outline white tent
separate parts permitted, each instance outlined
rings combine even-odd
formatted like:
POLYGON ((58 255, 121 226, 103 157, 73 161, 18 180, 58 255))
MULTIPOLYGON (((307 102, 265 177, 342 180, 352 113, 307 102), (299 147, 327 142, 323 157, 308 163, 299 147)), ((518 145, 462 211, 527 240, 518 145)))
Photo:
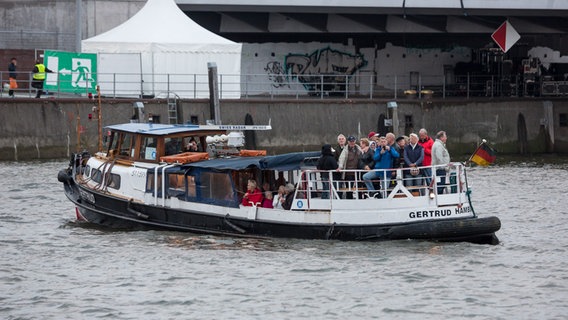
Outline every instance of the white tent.
POLYGON ((208 83, 208 62, 216 63, 220 80, 221 98, 240 98, 241 45, 221 37, 205 29, 193 21, 180 10, 173 0, 149 0, 141 10, 124 23, 104 33, 82 41, 82 52, 99 53, 98 70, 98 81, 103 95, 136 96, 141 94, 158 96, 172 92, 181 97, 192 98, 209 98, 208 83))

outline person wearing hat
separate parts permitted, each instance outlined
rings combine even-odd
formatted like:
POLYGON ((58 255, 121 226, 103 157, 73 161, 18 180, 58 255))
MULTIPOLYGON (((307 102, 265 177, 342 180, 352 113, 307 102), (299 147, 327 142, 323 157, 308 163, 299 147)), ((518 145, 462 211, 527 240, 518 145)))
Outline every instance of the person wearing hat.
MULTIPOLYGON (((338 170, 355 170, 359 169, 359 161, 362 154, 360 147, 356 143, 356 138, 353 136, 349 136, 347 139, 347 145, 340 154, 338 164, 338 170)), ((348 189, 353 187, 351 181, 355 181, 355 172, 344 172, 344 180, 346 181, 348 189)), ((353 199, 353 194, 348 191, 346 199, 353 199)))
POLYGON ((368 134, 368 138, 370 141, 374 141, 376 143, 379 137, 379 134, 373 131, 372 131, 368 134))
POLYGON ((338 166, 337 162, 332 152, 332 148, 330 144, 324 144, 322 147, 321 155, 318 161, 316 168, 324 171, 320 173, 322 182, 322 192, 321 199, 329 199, 330 192, 329 191, 329 170, 337 170, 338 166))

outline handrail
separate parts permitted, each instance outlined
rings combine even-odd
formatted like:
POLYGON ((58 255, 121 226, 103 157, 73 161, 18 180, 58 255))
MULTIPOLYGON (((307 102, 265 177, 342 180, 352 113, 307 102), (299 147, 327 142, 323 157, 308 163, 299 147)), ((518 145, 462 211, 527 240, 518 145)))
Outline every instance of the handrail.
MULTIPOLYGON (((449 79, 444 76, 419 74, 417 82, 412 86, 410 75, 379 75, 362 73, 351 75, 315 74, 306 75, 298 74, 273 75, 269 74, 221 74, 220 99, 229 99, 243 97, 253 99, 369 99, 383 98, 388 99, 429 99, 433 97, 444 99, 455 97, 462 99, 480 98, 536 96, 543 95, 564 95, 568 92, 545 92, 544 82, 530 86, 522 82, 522 78, 516 77, 504 79, 491 75, 456 75, 449 79)), ((140 98, 159 98, 162 92, 171 92, 185 99, 209 98, 208 74, 157 74, 135 73, 109 73, 87 74, 85 80, 75 82, 66 74, 48 74, 44 89, 51 95, 60 98, 71 98, 95 96, 95 85, 99 84, 103 96, 113 98, 135 97, 140 98)), ((19 71, 17 80, 20 87, 16 90, 17 96, 28 97, 35 95, 35 89, 31 87, 32 73, 19 71)), ((8 71, 0 71, 3 86, 0 92, 0 97, 6 96, 8 90, 4 87, 8 79, 8 71)))
MULTIPOLYGON (((315 197, 323 199, 340 200, 347 197, 340 195, 344 193, 353 193, 353 199, 369 198, 390 199, 401 197, 429 197, 433 199, 443 195, 456 195, 459 203, 465 201, 463 195, 468 189, 464 165, 458 162, 453 162, 448 165, 426 166, 417 167, 422 170, 420 176, 411 176, 409 167, 399 168, 364 170, 332 170, 328 171, 312 169, 303 170, 296 187, 295 198, 311 200, 315 197), (363 174, 372 171, 386 174, 390 181, 385 190, 382 186, 370 191, 364 184, 363 174), (424 178, 423 169, 431 169, 431 183, 427 184, 424 178), (353 173, 353 179, 335 178, 339 175, 343 175, 346 173, 353 173), (321 173, 327 173, 329 178, 322 177, 321 173), (437 172, 443 169, 443 173, 437 172), (392 172, 396 174, 389 176, 392 172)), ((375 179, 370 182, 377 183, 383 179, 375 179)))

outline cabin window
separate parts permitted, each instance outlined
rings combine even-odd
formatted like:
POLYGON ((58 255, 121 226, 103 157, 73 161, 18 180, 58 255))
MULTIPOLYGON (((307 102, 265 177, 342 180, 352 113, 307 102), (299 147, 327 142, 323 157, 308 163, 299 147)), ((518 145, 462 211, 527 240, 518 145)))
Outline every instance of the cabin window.
POLYGON ((182 139, 183 143, 183 151, 186 152, 203 152, 203 147, 202 149, 199 137, 195 137, 191 136, 189 137, 185 137, 182 139))
POLYGON ((181 138, 166 138, 165 141, 165 155, 172 155, 177 154, 182 152, 182 145, 181 138))
POLYGON ((102 182, 102 178, 101 171, 97 169, 93 169, 92 172, 91 179, 95 182, 100 183, 102 182))
POLYGON ((233 189, 231 184, 231 180, 229 175, 225 173, 203 172, 200 178, 200 185, 201 197, 213 199, 218 200, 233 200, 233 189))
POLYGON ((157 138, 153 137, 145 137, 142 139, 142 143, 141 145, 139 158, 141 159, 150 160, 156 160, 157 148, 157 138))
POLYGON ((190 197, 196 197, 196 188, 195 177, 190 175, 189 175, 185 177, 187 188, 187 195, 190 197))
MULTIPOLYGON (((148 193, 154 193, 154 173, 153 171, 149 171, 147 174, 146 191, 148 193)), ((161 173, 162 172, 158 173, 157 186, 158 184, 158 195, 161 191, 161 173)))
POLYGON ((133 140, 133 135, 129 133, 123 133, 121 136, 121 142, 119 148, 120 148, 119 155, 123 156, 134 157, 134 150, 135 152, 133 140))
POLYGON ((121 182, 121 178, 120 175, 116 174, 111 174, 108 181, 107 182, 107 186, 116 189, 120 189, 121 182))
MULTIPOLYGON (((108 174, 108 173, 104 176, 106 176, 106 186, 116 189, 120 189, 121 182, 121 178, 120 175, 116 174, 108 174)), ((91 169, 88 165, 86 168, 85 175, 91 177, 91 180, 97 183, 102 183, 102 180, 103 176, 100 170, 96 169, 91 169)))
POLYGON ((169 173, 167 177, 168 181, 168 196, 174 196, 183 195, 185 192, 185 188, 184 173, 182 172, 180 173, 169 173))
POLYGON ((90 176, 91 172, 91 168, 88 164, 85 168, 84 173, 85 176, 88 177, 90 176))
POLYGON ((112 132, 109 136, 110 139, 109 144, 109 151, 116 150, 118 150, 118 144, 119 140, 118 138, 119 134, 116 132, 112 132))

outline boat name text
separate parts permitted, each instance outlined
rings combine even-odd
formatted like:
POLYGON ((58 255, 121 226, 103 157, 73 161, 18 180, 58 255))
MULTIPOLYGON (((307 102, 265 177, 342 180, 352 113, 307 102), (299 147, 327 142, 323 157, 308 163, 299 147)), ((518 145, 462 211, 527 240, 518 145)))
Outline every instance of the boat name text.
POLYGON ((133 177, 144 178, 146 177, 146 171, 142 170, 140 170, 135 169, 131 172, 131 176, 133 177))
POLYGON ((420 218, 424 218, 447 217, 453 214, 458 215, 471 212, 471 208, 468 206, 463 207, 458 207, 453 210, 449 209, 441 210, 430 210, 414 211, 409 213, 409 218, 413 219, 420 218))

